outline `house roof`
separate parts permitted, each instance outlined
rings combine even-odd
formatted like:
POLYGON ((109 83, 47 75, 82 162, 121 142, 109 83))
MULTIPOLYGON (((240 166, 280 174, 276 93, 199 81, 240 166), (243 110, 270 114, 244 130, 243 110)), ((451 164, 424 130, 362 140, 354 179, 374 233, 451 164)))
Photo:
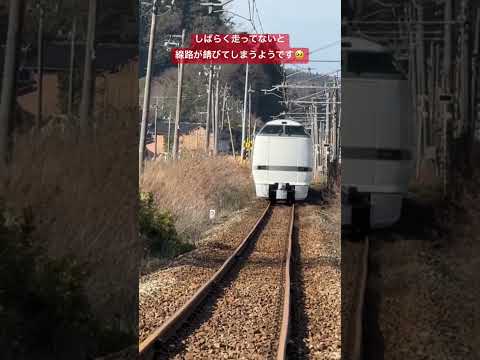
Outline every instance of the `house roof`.
MULTIPOLYGON (((180 134, 187 134, 198 128, 203 128, 206 126, 199 124, 195 123, 181 122, 179 126, 180 134)), ((159 121, 157 124, 157 133, 160 134, 168 134, 168 121, 159 121)), ((173 119, 170 125, 170 130, 173 134, 174 128, 174 122, 173 119)), ((150 126, 149 124, 149 130, 154 131, 154 127, 152 123, 150 126)))
MULTIPOLYGON (((195 130, 200 128, 205 129, 205 124, 194 123, 182 122, 180 125, 180 135, 185 135, 190 133, 195 130)), ((159 121, 157 124, 157 134, 162 135, 168 135, 168 121, 159 121)), ((226 136, 230 137, 229 130, 227 128, 220 130, 219 134, 221 137, 226 136)), ((170 125, 170 131, 172 135, 174 130, 174 125, 173 120, 170 125)), ((149 131, 154 132, 153 124, 149 126, 149 131)), ((235 131, 234 134, 235 137, 235 131)))
MULTIPOLYGON (((138 59, 138 44, 98 44, 95 53, 95 67, 98 72, 111 71, 115 71, 119 67, 126 64, 131 61, 138 59)), ((62 71, 69 68, 70 58, 70 43, 62 42, 64 43, 53 43, 45 45, 44 60, 44 67, 45 71, 62 71)), ((36 70, 37 64, 37 58, 35 54, 30 54, 27 59, 22 62, 22 68, 36 70)), ((83 61, 85 50, 84 45, 80 44, 75 47, 75 61, 77 67, 83 61)), ((0 73, 2 73, 4 60, 5 46, 0 46, 0 73)))

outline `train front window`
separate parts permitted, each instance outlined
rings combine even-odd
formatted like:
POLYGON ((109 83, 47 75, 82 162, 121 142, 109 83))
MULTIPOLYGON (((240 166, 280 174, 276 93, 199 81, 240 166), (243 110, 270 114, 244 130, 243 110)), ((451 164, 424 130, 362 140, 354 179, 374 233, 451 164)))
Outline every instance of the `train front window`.
POLYGON ((288 136, 295 136, 308 137, 308 134, 303 126, 296 125, 287 125, 281 124, 283 125, 268 125, 264 127, 258 135, 267 135, 288 136))
POLYGON ((303 126, 296 126, 286 125, 285 128, 285 134, 288 136, 302 136, 307 137, 308 135, 305 130, 303 126))
POLYGON ((266 125, 262 130, 259 135, 283 135, 283 126, 281 125, 266 125))
POLYGON ((357 74, 367 73, 372 74, 386 74, 399 75, 401 74, 394 64, 394 60, 392 55, 388 53, 383 53, 360 51, 352 51, 347 53, 344 66, 346 65, 346 69, 341 70, 347 72, 357 74))

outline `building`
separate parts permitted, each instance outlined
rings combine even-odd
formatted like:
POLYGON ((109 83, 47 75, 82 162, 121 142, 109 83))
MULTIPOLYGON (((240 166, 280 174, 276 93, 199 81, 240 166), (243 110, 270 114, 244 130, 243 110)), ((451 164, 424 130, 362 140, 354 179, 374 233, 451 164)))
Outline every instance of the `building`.
MULTIPOLYGON (((98 44, 96 48, 95 69, 96 73, 95 84, 96 89, 95 100, 95 111, 101 111, 107 106, 121 109, 132 102, 132 98, 139 97, 133 82, 138 80, 138 50, 137 45, 98 44)), ((65 92, 60 83, 60 76, 68 76, 70 60, 70 42, 45 44, 45 49, 42 87, 43 91, 43 118, 64 113, 59 103, 60 95, 65 92)), ((20 62, 20 77, 17 88, 17 102, 24 111, 31 114, 36 114, 38 93, 38 80, 36 58, 25 53, 20 62)), ((80 64, 84 54, 84 46, 80 44, 75 47, 75 71, 83 73, 83 68, 80 64)), ((4 54, 5 48, 0 46, 0 74, 3 70, 4 54)), ((81 90, 77 86, 74 91, 78 94, 81 90)), ((135 101, 132 106, 136 105, 135 101)))
MULTIPOLYGON (((200 124, 188 123, 180 123, 179 142, 179 152, 205 152, 206 133, 205 126, 200 124)), ((174 133, 173 122, 168 125, 168 122, 162 121, 157 124, 157 156, 165 156, 168 152, 168 145, 172 150, 173 144, 173 137, 174 133), (169 134, 169 128, 170 130, 170 137, 169 134)), ((218 147, 218 153, 231 154, 231 141, 228 129, 219 132, 218 147)), ((152 135, 147 141, 146 147, 147 149, 147 158, 152 158, 155 153, 155 143, 153 134, 154 130, 150 128, 149 130, 153 130, 152 135)), ((213 153, 214 138, 211 132, 210 136, 209 149, 213 153)), ((234 136, 234 143, 236 140, 234 136)))

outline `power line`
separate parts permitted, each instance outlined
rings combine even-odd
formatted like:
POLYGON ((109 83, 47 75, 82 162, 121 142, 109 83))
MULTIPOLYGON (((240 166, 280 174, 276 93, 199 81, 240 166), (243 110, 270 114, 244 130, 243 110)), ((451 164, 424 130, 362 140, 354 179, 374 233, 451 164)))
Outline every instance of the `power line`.
POLYGON ((253 30, 255 33, 259 33, 259 31, 257 29, 255 22, 255 12, 257 12, 257 16, 259 20, 259 23, 263 34, 263 27, 260 18, 258 14, 258 11, 256 7, 255 0, 249 1, 251 0, 248 0, 249 16, 249 18, 248 19, 242 16, 239 16, 249 21, 252 26, 253 30))
POLYGON ((340 43, 341 41, 339 40, 334 42, 333 42, 319 48, 313 50, 308 53, 311 54, 312 54, 319 51, 332 47, 340 43))
POLYGON ((250 0, 246 0, 248 1, 249 17, 248 19, 244 17, 243 18, 249 21, 252 26, 254 32, 257 33, 259 33, 258 32, 255 25, 254 19, 252 15, 252 12, 253 8, 252 4, 250 0))
POLYGON ((300 80, 296 83, 299 84, 316 80, 320 78, 329 78, 333 75, 338 73, 341 70, 339 69, 333 71, 332 72, 315 75, 312 77, 308 79, 300 80))
POLYGON ((260 26, 262 33, 264 33, 264 29, 263 26, 259 13, 258 8, 256 4, 256 2, 257 1, 253 0, 253 4, 260 26))

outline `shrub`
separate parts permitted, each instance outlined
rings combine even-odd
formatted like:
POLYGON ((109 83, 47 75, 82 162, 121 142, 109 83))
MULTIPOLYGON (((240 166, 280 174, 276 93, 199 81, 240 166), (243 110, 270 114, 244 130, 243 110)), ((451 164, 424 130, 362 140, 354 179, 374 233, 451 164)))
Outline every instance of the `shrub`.
POLYGON ((89 332, 90 317, 91 311, 86 297, 83 290, 83 285, 88 275, 83 265, 70 258, 64 258, 56 260, 48 258, 38 239, 34 239, 33 235, 32 219, 28 212, 21 217, 17 217, 7 210, 3 210, 0 219, 0 282, 2 286, 0 293, 0 316, 4 332, 2 338, 12 343, 21 340, 25 347, 37 349, 54 348, 69 335, 75 334, 75 337, 85 337, 89 332))
POLYGON ((173 216, 166 210, 162 211, 158 209, 154 199, 153 193, 148 193, 142 192, 140 195, 139 222, 141 235, 146 238, 147 248, 153 255, 160 257, 173 257, 185 252, 192 250, 194 246, 181 240, 178 235, 175 228, 173 216))
POLYGON ((42 241, 34 236, 33 217, 28 209, 20 217, 3 208, 0 203, 0 322, 2 326, 0 333, 0 346, 6 350, 5 357, 18 359, 29 358, 34 354, 54 355, 62 357, 67 356, 72 359, 82 359, 89 355, 103 353, 118 349, 118 338, 123 339, 122 347, 135 341, 129 335, 118 332, 112 333, 107 326, 98 323, 95 319, 85 291, 85 285, 90 276, 89 267, 72 256, 53 259, 48 257, 42 241), (11 345, 19 344, 16 348, 11 345))

